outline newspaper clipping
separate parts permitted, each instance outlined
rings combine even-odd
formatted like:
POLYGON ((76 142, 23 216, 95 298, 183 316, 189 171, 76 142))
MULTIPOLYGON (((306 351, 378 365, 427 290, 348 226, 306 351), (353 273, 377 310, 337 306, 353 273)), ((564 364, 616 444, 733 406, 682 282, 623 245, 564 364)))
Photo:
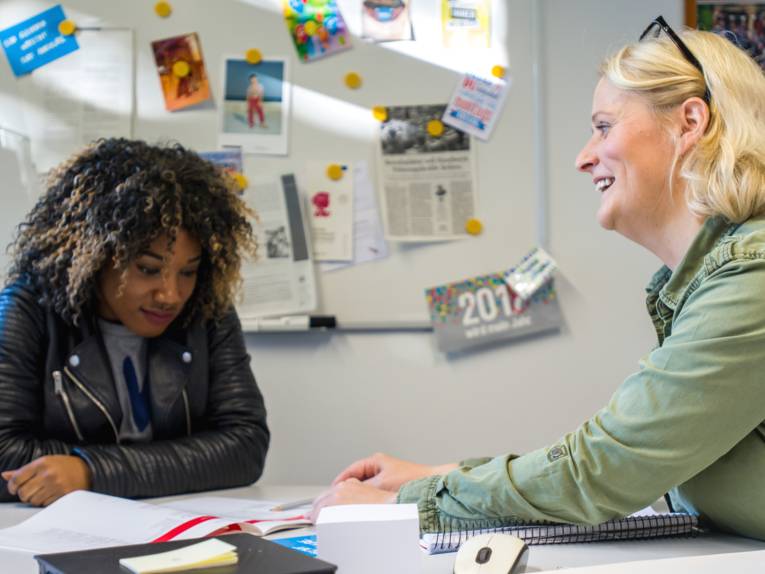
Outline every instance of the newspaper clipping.
POLYGON ((445 105, 387 107, 387 119, 381 124, 379 171, 383 216, 387 239, 398 241, 429 241, 448 240, 466 237, 465 223, 475 217, 477 204, 473 146, 469 135, 455 128, 443 125, 440 120, 445 110, 445 105))

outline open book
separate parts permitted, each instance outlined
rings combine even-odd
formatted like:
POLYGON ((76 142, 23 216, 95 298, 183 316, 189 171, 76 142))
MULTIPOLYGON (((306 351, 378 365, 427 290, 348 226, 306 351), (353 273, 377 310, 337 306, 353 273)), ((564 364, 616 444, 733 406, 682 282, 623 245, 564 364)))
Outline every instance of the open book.
POLYGON ((209 511, 216 500, 226 501, 227 513, 190 511, 171 507, 170 505, 157 505, 85 491, 76 491, 63 497, 18 525, 0 530, 0 547, 37 553, 53 553, 143 543, 168 541, 213 536, 236 531, 262 535, 287 528, 297 528, 311 523, 300 511, 273 512, 269 510, 276 502, 253 501, 224 498, 193 499, 171 503, 177 505, 201 500, 199 507, 209 511), (241 515, 229 516, 236 507, 247 508, 248 504, 252 513, 244 520, 241 515))
POLYGON ((693 536, 699 532, 698 516, 682 513, 674 513, 660 514, 649 508, 623 518, 611 520, 598 525, 582 525, 555 523, 509 524, 505 526, 488 528, 477 528, 473 530, 449 531, 422 534, 420 544, 427 553, 432 554, 456 551, 463 542, 474 535, 495 532, 504 532, 522 538, 528 545, 556 544, 669 537, 693 536))

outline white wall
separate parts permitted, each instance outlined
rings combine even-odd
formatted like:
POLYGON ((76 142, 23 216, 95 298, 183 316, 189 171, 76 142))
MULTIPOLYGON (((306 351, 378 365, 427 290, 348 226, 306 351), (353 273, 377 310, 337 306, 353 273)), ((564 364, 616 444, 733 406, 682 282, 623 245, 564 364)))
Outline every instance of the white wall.
MULTIPOLYGON (((500 27, 514 82, 500 128, 490 144, 479 150, 479 180, 482 190, 508 190, 491 211, 481 214, 488 232, 507 233, 507 264, 527 250, 535 235, 531 58, 532 12, 537 4, 542 16, 547 149, 544 156, 549 191, 549 247, 561 269, 557 285, 566 325, 561 333, 451 358, 439 354, 429 333, 308 333, 247 336, 255 374, 266 397, 273 440, 263 483, 305 484, 328 482, 344 464, 378 449, 426 462, 444 462, 475 455, 521 452, 543 446, 592 415, 655 342, 644 308, 643 287, 660 262, 618 236, 601 230, 594 219, 599 199, 587 175, 575 173, 574 156, 589 135, 590 100, 598 62, 610 50, 637 37, 652 18, 661 13, 673 24, 680 24, 682 4, 679 0, 494 0, 505 20, 500 27)), ((109 24, 135 27, 138 77, 135 136, 146 139, 173 138, 198 149, 214 149, 217 118, 208 108, 169 115, 163 111, 148 41, 191 31, 199 31, 216 94, 220 92, 219 62, 223 54, 242 53, 268 35, 278 34, 280 54, 292 54, 276 0, 175 0, 173 18, 163 22, 152 13, 153 0, 67 0, 65 11, 104 19, 109 24)), ((349 97, 338 78, 327 78, 333 64, 319 62, 305 66, 292 76, 299 88, 315 89, 331 100, 353 97, 358 107, 384 103, 433 103, 435 92, 450 91, 457 73, 442 67, 428 68, 428 83, 417 74, 429 64, 412 62, 395 52, 358 42, 341 67, 360 71, 369 81, 362 92, 349 97)), ((254 171, 281 171, 321 152, 372 160, 373 147, 352 133, 326 132, 302 107, 297 93, 295 99, 290 158, 248 157, 246 167, 254 171)), ((0 122, 19 117, 14 99, 15 81, 6 62, 0 63, 0 122)), ((36 0, 0 0, 0 27, 14 23, 2 19, 9 9, 43 10, 53 4, 36 0)), ((476 273, 494 271, 497 262, 466 251, 461 256, 475 258, 476 273)), ((436 13, 440 0, 413 0, 418 11, 436 13)), ((355 0, 340 1, 347 14, 355 0)))
MULTIPOLYGON (((424 462, 445 462, 471 456, 527 451, 548 444, 592 415, 656 342, 645 308, 643 289, 660 262, 619 236, 600 229, 594 217, 599 200, 588 175, 575 172, 573 159, 590 134, 591 92, 596 83, 596 67, 604 55, 625 42, 635 40, 652 19, 662 13, 673 26, 682 24, 682 2, 653 0, 532 0, 508 2, 508 42, 514 77, 529 77, 523 57, 530 48, 530 13, 533 1, 542 2, 547 120, 550 249, 562 269, 557 284, 566 326, 561 334, 448 360, 435 350, 429 334, 303 334, 295 337, 249 336, 255 372, 267 397, 274 439, 263 482, 312 483, 328 481, 338 469, 355 458, 379 449, 424 462)), ((507 150, 506 177, 525 167, 514 161, 515 148, 507 150)), ((514 111, 529 118, 532 110, 514 111)), ((508 211, 507 225, 517 223, 508 211)))

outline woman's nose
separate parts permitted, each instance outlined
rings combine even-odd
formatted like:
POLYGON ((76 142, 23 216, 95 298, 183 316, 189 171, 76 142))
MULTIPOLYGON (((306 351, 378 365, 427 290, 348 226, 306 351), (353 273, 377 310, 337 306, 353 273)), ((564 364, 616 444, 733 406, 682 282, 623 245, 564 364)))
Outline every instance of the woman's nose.
POLYGON ((163 280, 162 285, 157 291, 156 296, 156 300, 160 303, 164 305, 170 306, 178 304, 181 300, 177 282, 173 277, 165 277, 163 280))
POLYGON ((598 162, 596 155, 593 153, 591 143, 589 140, 580 151, 575 160, 576 169, 582 172, 590 172, 592 169, 598 162))

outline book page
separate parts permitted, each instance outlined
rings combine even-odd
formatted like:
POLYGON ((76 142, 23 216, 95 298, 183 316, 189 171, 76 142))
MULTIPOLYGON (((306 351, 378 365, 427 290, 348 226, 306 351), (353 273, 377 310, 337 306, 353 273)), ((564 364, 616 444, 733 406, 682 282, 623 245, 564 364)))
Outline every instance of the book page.
POLYGON ((84 491, 76 491, 63 497, 20 524, 6 529, 0 529, 0 547, 36 553, 48 553, 81 550, 111 546, 144 543, 158 540, 174 540, 201 537, 230 528, 231 520, 204 518, 199 515, 161 506, 84 491))
POLYGON ((266 535, 273 532, 311 525, 311 521, 307 516, 310 509, 310 505, 284 511, 275 511, 271 510, 279 501, 254 500, 212 496, 185 499, 166 503, 161 506, 195 514, 213 515, 226 520, 240 522, 247 524, 244 529, 259 535, 266 535))

